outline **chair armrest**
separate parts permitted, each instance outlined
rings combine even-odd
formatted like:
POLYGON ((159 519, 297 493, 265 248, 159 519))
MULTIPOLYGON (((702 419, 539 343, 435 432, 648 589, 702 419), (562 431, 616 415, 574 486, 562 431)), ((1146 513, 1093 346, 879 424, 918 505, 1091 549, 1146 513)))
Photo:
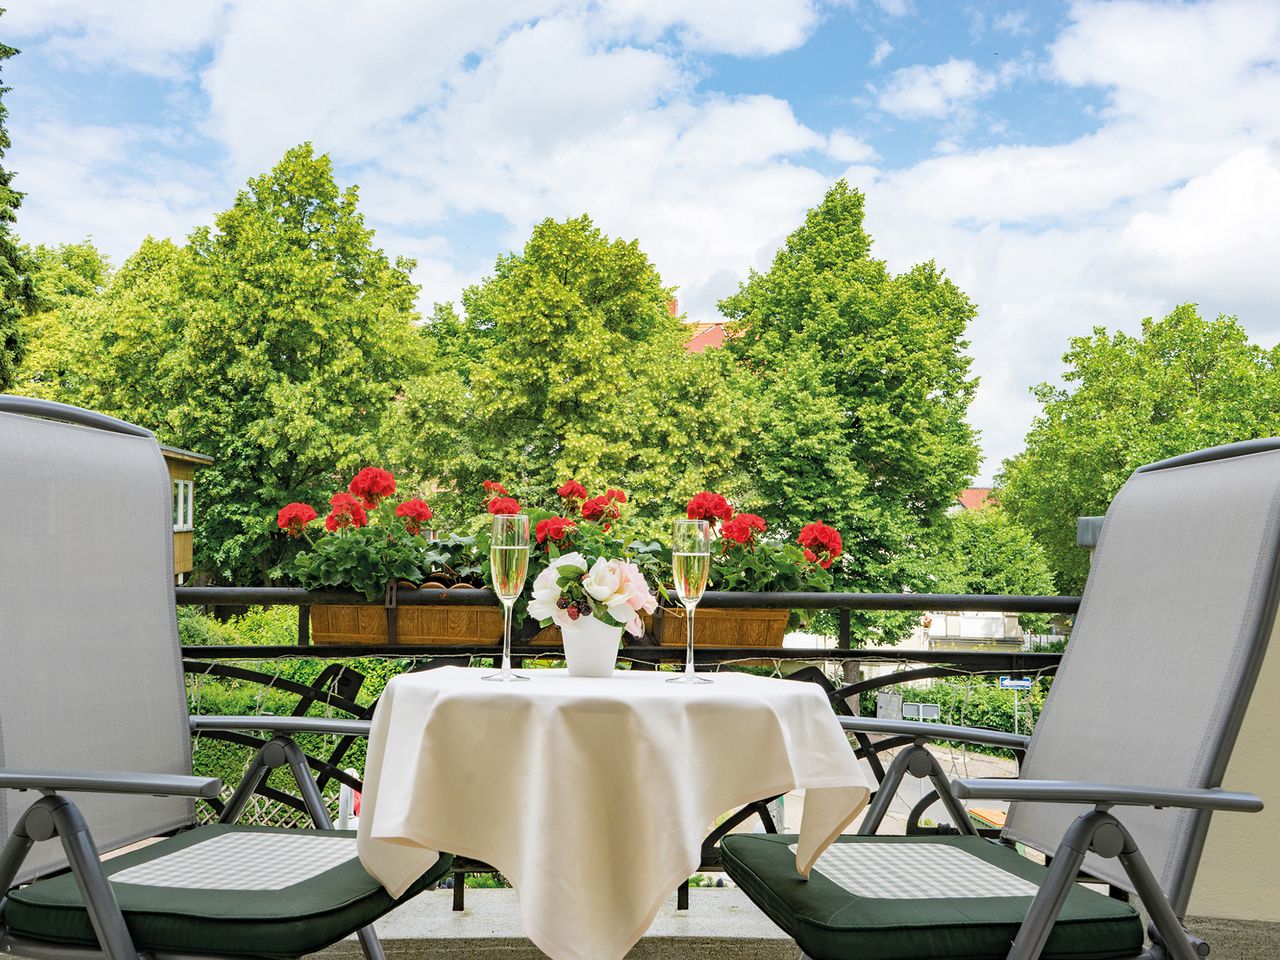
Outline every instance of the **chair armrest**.
POLYGON ((316 717, 191 715, 189 719, 191 731, 231 731, 252 730, 279 733, 315 733, 367 737, 370 731, 370 721, 362 720, 316 717))
POLYGON ((1212 788, 1167 788, 1136 785, 1108 784, 1077 781, 1059 781, 1004 779, 957 779, 952 784, 955 796, 965 799, 998 799, 1014 801, 1162 807, 1171 807, 1240 812, 1256 812, 1263 809, 1263 801, 1255 795, 1212 788))
POLYGON ((0 768, 0 788, 6 789, 131 794, 162 796, 179 796, 212 799, 220 793, 222 786, 220 779, 185 775, 104 771, 25 769, 0 768))
POLYGON ((1031 737, 986 729, 947 725, 930 722, 862 717, 838 717, 841 726, 846 730, 895 735, 903 735, 933 740, 945 740, 989 745, 1018 750, 1026 750, 1031 737))

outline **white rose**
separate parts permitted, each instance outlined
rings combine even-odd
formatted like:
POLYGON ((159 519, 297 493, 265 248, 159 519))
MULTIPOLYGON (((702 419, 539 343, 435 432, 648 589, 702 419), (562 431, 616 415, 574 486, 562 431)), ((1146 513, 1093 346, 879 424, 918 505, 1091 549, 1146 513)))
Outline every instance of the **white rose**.
POLYGON ((614 597, 625 591, 626 581, 621 561, 599 558, 591 568, 583 582, 584 591, 594 599, 611 606, 614 597))

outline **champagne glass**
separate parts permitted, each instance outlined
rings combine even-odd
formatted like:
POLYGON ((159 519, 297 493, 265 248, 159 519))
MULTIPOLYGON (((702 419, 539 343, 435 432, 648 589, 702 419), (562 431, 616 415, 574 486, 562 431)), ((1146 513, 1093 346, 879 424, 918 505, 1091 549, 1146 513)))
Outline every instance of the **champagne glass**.
POLYGON ((673 575, 677 594, 686 611, 687 631, 687 646, 686 665, 683 673, 667 681, 675 683, 711 683, 711 678, 694 674, 694 610, 706 588, 710 567, 710 525, 708 521, 680 519, 674 522, 672 554, 673 575))
POLYGON ((512 672, 510 651, 511 645, 513 607, 525 584, 529 559, 529 518, 523 514, 513 515, 497 515, 493 517, 490 547, 491 575, 492 586, 504 607, 504 633, 502 666, 498 673, 487 675, 482 679, 494 681, 523 681, 531 678, 512 672))

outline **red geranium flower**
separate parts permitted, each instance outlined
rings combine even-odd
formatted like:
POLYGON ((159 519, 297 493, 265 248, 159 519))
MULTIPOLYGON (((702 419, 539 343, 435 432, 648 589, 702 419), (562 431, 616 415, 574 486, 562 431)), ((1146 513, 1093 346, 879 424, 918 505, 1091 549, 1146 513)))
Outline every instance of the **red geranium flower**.
POLYGON ((376 509, 383 499, 395 493, 396 485, 394 476, 388 471, 374 467, 365 467, 358 472, 348 486, 350 493, 360 498, 362 506, 367 510, 376 509))
POLYGON ((587 499, 587 492, 584 486, 577 481, 571 480, 557 488, 556 493, 561 499, 580 501, 587 499))
POLYGON ((574 520, 564 517, 557 516, 537 521, 535 528, 535 535, 538 543, 543 544, 548 538, 553 541, 562 541, 576 529, 577 525, 574 520))
POLYGON ((487 496, 491 497, 500 496, 507 496, 509 491, 499 482, 487 480, 483 482, 483 488, 487 496))
POLYGON ((724 496, 708 491, 704 491, 694 496, 687 504, 687 515, 689 519, 698 520, 707 520, 714 523, 718 520, 727 521, 733 517, 734 509, 724 496))
POLYGON ((317 512, 307 503, 295 502, 286 505, 278 513, 277 519, 278 527, 292 537, 299 537, 303 534, 304 528, 317 518, 317 512))
POLYGON ((583 518, 587 520, 604 522, 605 529, 609 529, 610 521, 620 519, 621 511, 618 501, 610 499, 606 495, 589 499, 582 504, 581 511, 583 518))
POLYGON ((760 516, 748 513, 739 513, 722 525, 721 532, 722 536, 728 539, 744 545, 751 543, 757 533, 763 534, 766 528, 766 523, 760 516))
POLYGON ((604 498, 610 501, 614 501, 620 504, 627 502, 627 496, 621 489, 611 488, 606 491, 604 498))
POLYGON ((810 562, 816 562, 824 569, 829 568, 834 560, 842 554, 842 538, 837 530, 820 522, 804 525, 796 540, 804 549, 804 558, 810 562))
POLYGON ((515 515, 519 513, 521 508, 517 500, 510 497, 495 497, 488 502, 487 510, 490 514, 497 515, 515 515))
POLYGON ((425 522, 432 518, 433 512, 427 503, 416 497, 405 501, 396 507, 395 515, 402 518, 407 532, 413 535, 419 534, 425 522))
POLYGON ((349 527, 357 528, 366 526, 368 522, 367 514, 360 500, 343 491, 333 495, 330 500, 331 512, 326 518, 325 523, 326 530, 332 532, 349 527))

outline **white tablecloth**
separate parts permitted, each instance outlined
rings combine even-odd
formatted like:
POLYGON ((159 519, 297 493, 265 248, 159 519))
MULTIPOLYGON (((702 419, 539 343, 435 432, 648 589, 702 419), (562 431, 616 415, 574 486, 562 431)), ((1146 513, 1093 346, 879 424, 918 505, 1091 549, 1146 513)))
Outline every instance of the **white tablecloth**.
POLYGON ((489 670, 448 667, 396 677, 386 688, 372 722, 358 840, 363 866, 398 897, 433 863, 440 849, 475 858, 499 868, 517 891, 525 932, 553 960, 620 960, 646 931, 666 898, 699 867, 701 843, 716 817, 756 800, 807 787, 797 860, 802 875, 867 802, 868 787, 823 692, 814 684, 733 673, 718 673, 713 684, 681 685, 664 682, 670 674, 620 670, 611 678, 571 678, 562 670, 531 670, 528 683, 497 684, 480 680, 489 670))

